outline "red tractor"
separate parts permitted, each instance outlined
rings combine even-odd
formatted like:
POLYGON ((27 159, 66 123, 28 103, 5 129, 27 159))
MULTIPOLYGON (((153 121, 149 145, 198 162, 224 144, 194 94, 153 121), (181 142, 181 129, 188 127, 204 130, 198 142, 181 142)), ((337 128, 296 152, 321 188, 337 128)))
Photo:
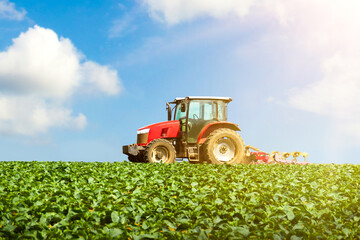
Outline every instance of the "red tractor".
POLYGON ((246 156, 244 143, 237 131, 240 131, 238 125, 233 123, 227 122, 227 104, 233 100, 229 97, 186 97, 184 98, 177 98, 172 102, 167 102, 168 121, 154 124, 138 129, 137 134, 137 144, 123 146, 123 153, 127 155, 130 162, 166 163, 174 163, 176 158, 188 158, 189 162, 194 163, 206 163, 221 164, 226 163, 231 164, 248 163, 252 160, 246 156))

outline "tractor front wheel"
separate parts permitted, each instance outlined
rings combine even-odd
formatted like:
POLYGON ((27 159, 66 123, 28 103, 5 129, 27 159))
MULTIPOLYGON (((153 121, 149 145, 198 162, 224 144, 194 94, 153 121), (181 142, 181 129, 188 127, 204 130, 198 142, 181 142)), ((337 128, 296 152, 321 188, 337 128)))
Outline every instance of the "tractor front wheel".
POLYGON ((131 162, 139 163, 144 162, 144 159, 142 155, 140 154, 136 155, 138 156, 134 156, 130 155, 128 156, 128 160, 131 162))
POLYGON ((227 128, 221 128, 214 131, 209 135, 204 143, 201 148, 202 158, 210 163, 217 164, 231 164, 248 163, 248 162, 245 156, 245 148, 244 143, 242 139, 239 134, 235 131, 227 128))
POLYGON ((175 163, 176 151, 174 147, 168 140, 164 139, 156 139, 149 143, 146 148, 144 155, 145 161, 151 163, 175 163))

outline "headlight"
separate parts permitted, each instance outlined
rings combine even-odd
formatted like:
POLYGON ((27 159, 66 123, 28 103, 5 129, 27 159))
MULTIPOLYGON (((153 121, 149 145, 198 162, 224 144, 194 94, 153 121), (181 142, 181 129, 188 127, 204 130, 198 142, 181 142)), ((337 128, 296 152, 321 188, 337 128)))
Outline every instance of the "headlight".
POLYGON ((146 129, 142 129, 137 131, 137 134, 144 134, 149 133, 150 129, 148 128, 146 129))
POLYGON ((137 144, 147 144, 148 140, 149 133, 150 129, 149 128, 145 128, 145 129, 138 130, 137 133, 137 144))

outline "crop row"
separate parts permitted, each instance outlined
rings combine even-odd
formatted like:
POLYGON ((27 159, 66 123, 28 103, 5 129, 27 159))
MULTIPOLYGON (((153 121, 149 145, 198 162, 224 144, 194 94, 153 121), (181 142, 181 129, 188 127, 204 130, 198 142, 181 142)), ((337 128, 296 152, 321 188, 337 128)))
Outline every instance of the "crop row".
POLYGON ((63 162, 0 162, 0 239, 109 239, 113 238, 128 239, 291 239, 360 239, 360 215, 359 211, 360 181, 360 165, 355 165, 242 165, 233 166, 225 165, 194 165, 186 163, 178 163, 169 165, 155 164, 107 163, 63 162))

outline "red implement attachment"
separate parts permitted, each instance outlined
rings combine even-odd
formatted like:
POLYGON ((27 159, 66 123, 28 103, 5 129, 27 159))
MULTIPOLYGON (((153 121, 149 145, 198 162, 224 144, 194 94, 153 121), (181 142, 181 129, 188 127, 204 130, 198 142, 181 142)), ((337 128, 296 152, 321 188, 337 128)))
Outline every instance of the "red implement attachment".
POLYGON ((306 161, 306 157, 310 155, 304 152, 294 152, 290 153, 286 152, 281 153, 277 151, 272 152, 271 154, 264 152, 260 151, 259 149, 254 147, 250 145, 245 146, 246 155, 250 160, 252 165, 253 164, 290 164, 305 165, 310 164, 306 161), (303 162, 298 161, 297 157, 301 156, 305 159, 304 160, 303 162), (290 160, 288 158, 291 156, 294 158, 290 160))
POLYGON ((269 154, 264 152, 260 152, 261 151, 257 152, 250 152, 250 153, 253 157, 253 159, 256 159, 256 162, 260 162, 269 163, 269 154))

